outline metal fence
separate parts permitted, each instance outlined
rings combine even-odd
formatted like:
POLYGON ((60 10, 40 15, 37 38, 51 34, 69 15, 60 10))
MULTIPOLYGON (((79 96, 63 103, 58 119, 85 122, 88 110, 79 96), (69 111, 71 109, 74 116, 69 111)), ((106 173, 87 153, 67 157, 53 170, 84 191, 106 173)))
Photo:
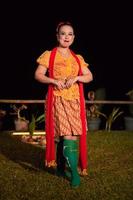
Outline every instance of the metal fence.
MULTIPOLYGON (((87 106, 90 106, 91 104, 96 105, 101 105, 105 108, 104 110, 104 114, 106 111, 108 117, 111 111, 112 111, 112 107, 120 107, 124 112, 122 113, 124 113, 122 117, 118 120, 117 119, 116 127, 113 128, 119 129, 123 129, 125 128, 124 121, 124 117, 129 114, 129 110, 128 108, 129 106, 133 106, 133 101, 127 100, 128 101, 114 100, 95 100, 93 101, 87 100, 85 101, 87 106), (110 106, 110 110, 109 108, 110 106)), ((30 108, 31 104, 34 108, 36 104, 36 108, 37 107, 41 105, 44 106, 45 102, 44 98, 43 100, 33 100, 17 99, 0 99, 0 110, 2 107, 1 105, 20 104, 26 104, 27 106, 27 103, 30 108)), ((105 119, 101 119, 104 121, 105 121, 105 119)), ((104 126, 103 124, 103 126, 102 129, 104 126)))

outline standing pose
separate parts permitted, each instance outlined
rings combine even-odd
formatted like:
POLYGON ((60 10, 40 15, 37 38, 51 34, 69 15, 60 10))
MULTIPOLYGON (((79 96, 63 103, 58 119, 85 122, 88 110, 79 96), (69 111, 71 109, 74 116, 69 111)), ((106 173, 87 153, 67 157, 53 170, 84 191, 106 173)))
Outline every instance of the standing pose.
POLYGON ((75 38, 73 26, 70 22, 61 22, 57 27, 56 32, 57 36, 58 46, 49 51, 50 50, 46 50, 37 60, 38 66, 35 72, 35 79, 40 82, 48 85, 48 91, 46 99, 46 147, 45 164, 49 167, 57 165, 57 171, 60 173, 65 173, 65 161, 71 172, 71 186, 80 186, 80 178, 78 170, 78 167, 80 167, 82 176, 87 174, 87 156, 86 133, 86 129, 87 125, 86 121, 85 102, 83 91, 83 83, 88 83, 94 79, 91 72, 88 68, 89 64, 86 63, 81 55, 76 55, 70 48, 75 38), (57 158, 55 151, 55 142, 54 140, 57 136, 60 140, 57 149, 57 158), (48 74, 46 73, 48 69, 48 74))

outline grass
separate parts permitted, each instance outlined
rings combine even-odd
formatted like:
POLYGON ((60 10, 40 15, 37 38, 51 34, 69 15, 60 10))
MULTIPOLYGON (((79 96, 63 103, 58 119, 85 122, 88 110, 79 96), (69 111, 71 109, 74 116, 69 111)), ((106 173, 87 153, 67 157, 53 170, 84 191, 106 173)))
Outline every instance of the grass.
POLYGON ((81 177, 81 186, 77 189, 72 189, 68 180, 56 176, 53 170, 49 170, 49 171, 44 168, 44 150, 43 148, 23 143, 15 136, 5 133, 0 133, 0 200, 42 200, 46 199, 57 200, 76 200, 74 199, 83 200, 131 200, 133 197, 133 132, 115 131, 109 132, 101 131, 96 132, 88 133, 88 171, 89 175, 86 177, 81 177))

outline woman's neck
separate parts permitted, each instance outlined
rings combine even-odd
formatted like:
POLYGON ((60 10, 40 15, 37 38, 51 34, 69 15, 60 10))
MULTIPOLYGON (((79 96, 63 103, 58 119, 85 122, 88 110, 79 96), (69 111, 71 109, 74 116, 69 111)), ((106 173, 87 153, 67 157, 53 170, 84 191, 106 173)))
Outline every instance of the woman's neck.
POLYGON ((63 57, 68 58, 70 56, 70 52, 69 48, 66 48, 58 47, 57 50, 63 57))

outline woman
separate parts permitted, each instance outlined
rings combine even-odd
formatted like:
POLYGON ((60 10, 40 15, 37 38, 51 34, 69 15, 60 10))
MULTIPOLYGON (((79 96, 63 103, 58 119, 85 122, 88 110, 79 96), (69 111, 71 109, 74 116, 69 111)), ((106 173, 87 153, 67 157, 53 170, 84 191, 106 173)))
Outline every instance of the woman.
MULTIPOLYGON (((75 38, 73 26, 68 22, 62 22, 56 27, 57 35, 58 46, 50 51, 45 51, 37 60, 38 66, 35 72, 35 79, 40 82, 45 84, 49 84, 47 97, 46 102, 46 162, 46 166, 50 167, 56 165, 54 137, 58 137, 61 138, 60 142, 64 141, 63 142, 63 155, 70 169, 71 173, 71 186, 80 186, 80 177, 77 169, 79 164, 83 175, 87 175, 87 159, 86 136, 86 123, 85 104, 83 92, 83 83, 89 83, 93 78, 91 71, 87 68, 88 64, 86 63, 81 55, 76 55, 70 48, 75 38), (78 138, 80 138, 79 143, 79 159, 78 156, 78 138), (47 69, 49 73, 47 76, 47 69)), ((60 167, 58 168, 58 161, 57 168, 60 169, 60 167)), ((64 170, 65 168, 61 169, 64 170)))

